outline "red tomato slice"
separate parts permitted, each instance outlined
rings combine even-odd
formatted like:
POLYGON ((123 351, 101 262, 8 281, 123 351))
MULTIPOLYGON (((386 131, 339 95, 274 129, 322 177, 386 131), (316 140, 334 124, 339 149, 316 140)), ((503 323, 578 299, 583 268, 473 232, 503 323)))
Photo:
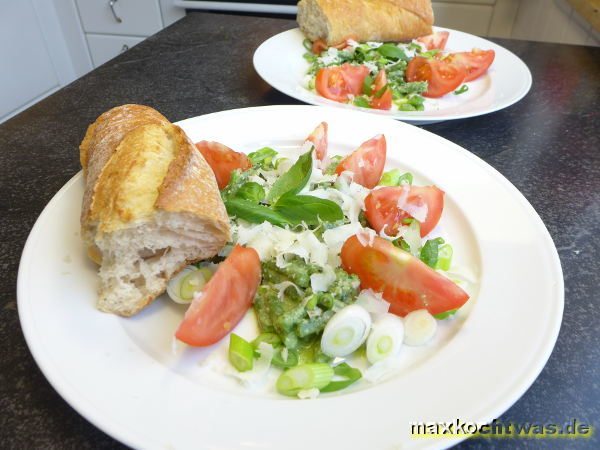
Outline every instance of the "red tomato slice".
POLYGON ((417 56, 410 61, 407 67, 405 74, 407 81, 428 81, 428 89, 423 95, 427 97, 440 97, 458 88, 465 79, 466 71, 462 65, 454 65, 442 60, 417 56))
POLYGON ((348 95, 352 95, 356 96, 362 94, 362 85, 366 76, 368 75, 369 69, 365 66, 355 66, 345 63, 340 66, 323 68, 318 71, 316 78, 315 86, 318 93, 322 96, 329 99, 340 102, 344 102, 348 100, 348 95))
POLYGON ((426 236, 436 225, 439 221, 442 213, 444 202, 444 192, 434 186, 411 186, 406 185, 385 187, 372 191, 365 199, 365 214, 370 226, 379 233, 385 226, 385 233, 390 236, 396 235, 405 218, 415 218, 419 221, 421 237, 426 236), (425 220, 419 220, 422 217, 415 217, 411 214, 417 216, 424 214, 425 220))
POLYGON ((327 49, 328 47, 325 41, 320 39, 318 39, 312 42, 312 53, 319 55, 322 51, 327 49))
POLYGON ((392 103, 392 93, 390 87, 386 88, 384 92, 377 98, 376 94, 387 85, 387 78, 384 70, 382 68, 379 72, 375 80, 373 92, 375 93, 371 102, 371 107, 375 109, 387 110, 391 109, 392 103))
POLYGON ((464 66, 466 71, 465 82, 471 81, 476 79, 487 71, 489 67, 492 63, 495 57, 495 50, 486 50, 474 49, 470 52, 463 52, 450 54, 443 60, 451 64, 464 66))
POLYGON ((324 50, 330 47, 333 47, 339 50, 346 48, 349 44, 349 40, 355 40, 354 36, 350 36, 342 42, 336 45, 328 46, 324 40, 318 39, 313 41, 312 48, 312 52, 318 55, 324 50))
POLYGON ((246 248, 236 245, 226 260, 222 262, 214 275, 204 287, 199 295, 195 297, 185 314, 184 318, 175 335, 177 339, 189 345, 196 346, 207 346, 216 343, 231 331, 244 316, 252 304, 257 289, 261 280, 261 266, 257 252, 251 248, 246 248))
POLYGON ((306 140, 311 142, 315 147, 315 155, 318 160, 324 161, 327 155, 328 139, 328 124, 325 122, 321 122, 308 137, 306 140))
POLYGON ((216 142, 201 141, 195 144, 196 148, 201 152, 205 159, 212 169, 215 175, 219 189, 221 190, 229 184, 231 172, 238 169, 246 170, 252 166, 251 162, 245 154, 237 152, 220 143, 216 142))
POLYGON ((339 175, 344 171, 353 171, 353 181, 370 189, 376 186, 380 179, 385 165, 386 155, 386 143, 385 136, 380 134, 364 142, 359 148, 343 159, 336 168, 335 173, 339 175))
POLYGON ((356 236, 352 236, 344 244, 341 251, 342 266, 345 271, 359 276, 362 289, 372 289, 377 292, 383 292, 383 298, 391 304, 390 312, 400 316, 404 316, 413 310, 426 309, 433 315, 461 307, 469 298, 468 294, 453 282, 437 272, 415 257, 401 249, 396 247, 388 240, 375 236, 372 246, 363 246, 356 236))
POLYGON ((432 34, 420 37, 415 40, 418 42, 424 44, 427 50, 431 50, 435 49, 444 50, 449 36, 449 31, 437 31, 432 34))

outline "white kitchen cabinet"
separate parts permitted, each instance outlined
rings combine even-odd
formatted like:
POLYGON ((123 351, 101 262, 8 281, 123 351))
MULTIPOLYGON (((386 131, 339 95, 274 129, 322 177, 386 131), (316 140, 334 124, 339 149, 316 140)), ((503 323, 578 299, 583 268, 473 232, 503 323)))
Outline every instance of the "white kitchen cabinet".
POLYGON ((97 67, 120 54, 183 16, 185 10, 170 8, 167 0, 75 0, 79 13, 94 67, 97 67))
POLYGON ((184 16, 185 9, 175 6, 175 0, 113 0, 114 15, 110 0, 0 0, 0 123, 6 120, 96 67, 111 59, 184 16))
POLYGON ((83 28, 86 33, 121 35, 149 36, 163 29, 163 23, 158 0, 76 0, 83 28))
POLYGON ((126 51, 145 39, 143 37, 127 36, 100 35, 92 34, 87 34, 87 40, 94 67, 98 67, 113 58, 117 55, 126 51))

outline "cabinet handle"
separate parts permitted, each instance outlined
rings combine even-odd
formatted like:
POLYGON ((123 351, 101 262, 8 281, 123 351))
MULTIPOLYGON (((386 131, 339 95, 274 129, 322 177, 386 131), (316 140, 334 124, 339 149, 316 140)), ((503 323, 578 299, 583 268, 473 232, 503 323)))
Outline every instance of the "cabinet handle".
POLYGON ((121 23, 122 21, 122 20, 117 14, 115 10, 114 5, 116 4, 117 0, 109 0, 109 5, 110 7, 115 20, 117 23, 121 23))

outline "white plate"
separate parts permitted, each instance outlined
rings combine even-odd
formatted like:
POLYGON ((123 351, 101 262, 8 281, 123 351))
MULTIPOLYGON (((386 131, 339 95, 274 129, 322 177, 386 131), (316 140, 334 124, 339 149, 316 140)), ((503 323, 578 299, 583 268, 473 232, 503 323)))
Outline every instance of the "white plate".
MULTIPOLYGON (((331 152, 347 153, 375 134, 384 133, 388 142, 388 166, 412 170, 418 184, 433 183, 446 191, 446 205, 440 227, 453 245, 460 264, 471 268, 475 279, 474 296, 460 317, 443 325, 440 339, 415 353, 405 350, 412 361, 387 381, 371 387, 364 379, 354 388, 310 402, 244 391, 233 379, 206 371, 197 364, 214 348, 172 351, 172 335, 183 313, 182 307, 162 298, 134 317, 126 319, 96 311, 97 267, 87 259, 79 234, 79 217, 83 183, 80 173, 74 177, 56 194, 39 217, 26 244, 19 269, 18 286, 19 315, 26 340, 41 370, 64 399, 96 426, 126 444, 140 448, 232 448, 281 449, 332 448, 363 449, 443 447, 455 442, 460 438, 437 440, 410 437, 410 422, 455 420, 483 422, 496 418, 523 394, 543 368, 556 340, 563 309, 563 278, 556 250, 542 221, 517 189, 491 167, 467 151, 431 133, 397 121, 351 111, 310 106, 277 106, 227 111, 189 119, 179 123, 193 140, 218 140, 245 153, 267 145, 280 149, 297 148, 320 120, 329 122, 331 152)), ((238 327, 243 333, 249 319, 238 327)))
POLYGON ((460 95, 450 94, 438 99, 426 99, 424 112, 383 111, 361 108, 332 101, 320 96, 306 88, 305 76, 309 66, 303 56, 306 51, 302 44, 305 37, 297 28, 273 36, 260 45, 256 51, 253 60, 256 71, 271 86, 292 97, 310 104, 361 110, 365 112, 391 117, 416 124, 432 123, 446 120, 467 118, 489 113, 505 108, 515 103, 525 96, 529 90, 532 82, 531 73, 523 61, 511 52, 492 42, 464 32, 436 27, 435 30, 446 30, 450 32, 447 48, 450 52, 469 51, 474 48, 495 50, 496 56, 486 75, 468 84, 470 90, 460 95))

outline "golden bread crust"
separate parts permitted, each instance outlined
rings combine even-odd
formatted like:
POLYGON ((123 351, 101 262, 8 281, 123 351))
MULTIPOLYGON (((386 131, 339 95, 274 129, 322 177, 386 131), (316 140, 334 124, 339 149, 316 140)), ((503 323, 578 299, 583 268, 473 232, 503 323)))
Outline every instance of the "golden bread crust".
POLYGON ((80 148, 80 156, 86 180, 81 216, 82 237, 88 248, 88 253, 93 260, 100 263, 101 254, 95 244, 96 233, 109 233, 142 223, 150 218, 157 211, 181 212, 200 217, 209 225, 217 240, 227 241, 230 237, 229 220, 217 186, 213 171, 182 129, 172 124, 163 116, 152 108, 140 105, 123 105, 105 112, 89 127, 80 148))
POLYGON ((312 40, 322 39, 329 45, 337 45, 349 37, 361 42, 366 41, 373 41, 396 42, 409 40, 433 33, 432 27, 434 18, 430 0, 301 0, 298 5, 298 22, 305 35, 312 40))

